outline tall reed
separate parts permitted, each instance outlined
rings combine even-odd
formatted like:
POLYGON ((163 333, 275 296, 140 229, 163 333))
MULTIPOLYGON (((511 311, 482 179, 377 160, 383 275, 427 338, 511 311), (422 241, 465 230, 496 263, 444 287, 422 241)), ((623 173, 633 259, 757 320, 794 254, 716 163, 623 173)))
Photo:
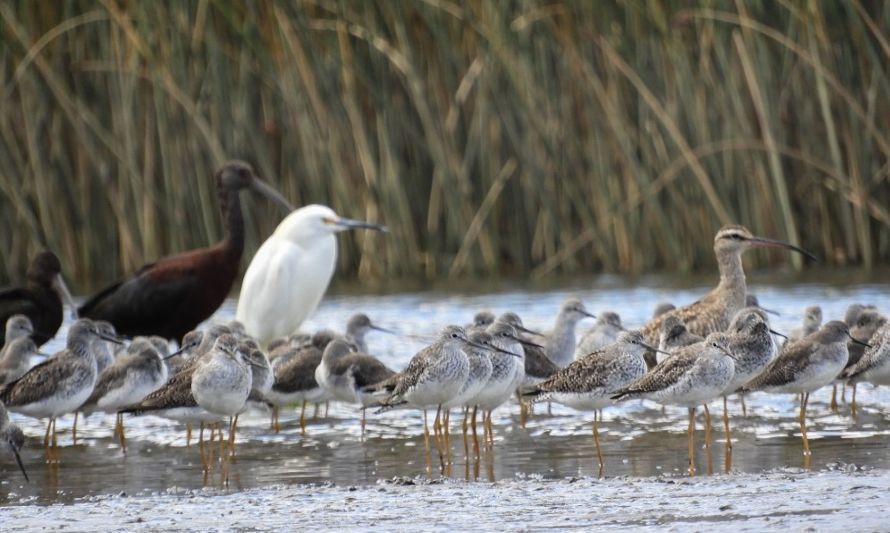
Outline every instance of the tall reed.
MULTIPOLYGON (((44 245, 57 252, 78 292, 86 291, 163 254, 206 245, 221 237, 221 221, 211 175, 225 158, 244 158, 296 204, 325 203, 344 215, 386 222, 391 235, 357 233, 342 239, 339 273, 364 279, 550 275, 598 272, 690 271, 712 267, 712 235, 723 222, 740 221, 760 233, 799 242, 834 264, 876 265, 890 257, 890 2, 687 1, 609 2, 522 0, 499 2, 321 0, 234 2, 201 0, 156 2, 0 0, 0 219, 7 242, 0 260, 0 280, 19 279, 31 254, 44 245)), ((249 200, 248 258, 280 217, 265 202, 249 200)), ((786 256, 762 254, 753 259, 759 264, 788 261, 786 256)))

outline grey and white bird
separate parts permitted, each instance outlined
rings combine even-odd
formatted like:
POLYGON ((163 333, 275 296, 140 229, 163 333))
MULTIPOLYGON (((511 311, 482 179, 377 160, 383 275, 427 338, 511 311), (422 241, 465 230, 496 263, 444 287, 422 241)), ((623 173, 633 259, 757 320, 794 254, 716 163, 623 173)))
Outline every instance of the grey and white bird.
POLYGON ((704 338, 689 331, 682 319, 678 316, 667 316, 662 322, 659 337, 658 347, 659 352, 655 354, 657 363, 661 363, 666 358, 676 350, 697 343, 702 342, 704 338))
POLYGON ((391 331, 381 327, 373 323, 367 315, 363 313, 359 313, 351 316, 347 323, 345 339, 356 346, 357 352, 368 353, 368 347, 365 339, 366 335, 372 331, 378 331, 386 333, 394 333, 391 331))
POLYGON ((523 399, 532 401, 551 400, 578 410, 587 411, 594 411, 593 432, 600 469, 604 464, 599 440, 597 411, 615 403, 612 398, 618 391, 639 379, 646 373, 648 369, 644 356, 647 350, 655 350, 655 348, 647 345, 640 331, 626 331, 620 333, 616 341, 595 352, 578 359, 565 368, 522 394, 523 399))
POLYGON ((852 383, 867 382, 876 385, 890 385, 890 323, 884 323, 874 334, 869 342, 872 346, 868 348, 858 362, 843 371, 842 377, 852 383))
POLYGON ((805 308, 802 320, 802 325, 798 328, 792 329, 787 337, 786 343, 792 342, 796 341, 813 333, 821 327, 822 323, 822 311, 821 307, 817 305, 813 305, 805 308))
POLYGON ((553 328, 539 339, 531 339, 545 347, 545 353, 550 360, 561 368, 566 366, 574 360, 576 341, 576 328, 579 321, 588 318, 597 318, 594 314, 587 311, 582 301, 577 298, 569 298, 562 305, 555 321, 553 328))
POLYGON ((28 338, 32 336, 34 332, 33 326, 29 318, 22 314, 12 315, 6 322, 5 327, 5 341, 0 351, 0 361, 4 358, 6 352, 13 341, 22 338, 28 338))
POLYGON ((749 391, 763 390, 769 392, 800 394, 800 421, 804 456, 808 457, 810 453, 806 431, 806 407, 810 393, 833 382, 844 368, 848 359, 847 341, 851 339, 848 326, 842 321, 830 321, 810 335, 785 346, 776 358, 759 374, 745 385, 742 390, 749 391))
POLYGON ((31 357, 38 355, 44 355, 38 351, 38 347, 31 337, 21 337, 12 339, 7 335, 2 357, 0 355, 0 387, 17 380, 27 372, 31 366, 31 357))
POLYGON ((707 403, 721 396, 734 375, 734 357, 729 350, 729 336, 719 332, 709 334, 704 341, 678 349, 673 355, 657 365, 641 378, 617 392, 611 399, 625 399, 638 398, 649 399, 665 405, 675 405, 687 407, 689 414, 688 443, 688 463, 689 473, 695 475, 693 432, 695 428, 694 419, 696 407, 707 403))
POLYGON ((9 419, 8 413, 6 408, 2 402, 0 402, 0 453, 10 452, 13 455, 26 481, 30 482, 28 475, 25 469, 19 453, 25 441, 25 436, 22 430, 9 419))
POLYGON ((599 312, 596 323, 583 335, 576 348, 574 356, 575 360, 579 359, 587 355, 615 342, 620 334, 625 329, 622 325, 620 317, 617 313, 611 311, 599 312))
POLYGON ((354 352, 351 345, 342 339, 335 339, 325 348, 320 363, 315 370, 315 378, 317 382, 333 399, 344 402, 355 403, 365 406, 370 405, 376 399, 365 390, 392 377, 396 373, 374 356, 363 352, 354 352))
POLYGON ((56 445, 55 432, 55 419, 59 416, 73 412, 83 404, 91 394, 97 379, 97 369, 95 357, 90 349, 93 337, 100 337, 113 342, 120 342, 117 338, 107 336, 89 319, 79 319, 69 328, 66 348, 40 364, 32 368, 19 379, 0 388, 0 402, 4 403, 8 410, 36 418, 45 418, 49 420, 44 441, 45 447, 49 447, 50 442, 56 445))

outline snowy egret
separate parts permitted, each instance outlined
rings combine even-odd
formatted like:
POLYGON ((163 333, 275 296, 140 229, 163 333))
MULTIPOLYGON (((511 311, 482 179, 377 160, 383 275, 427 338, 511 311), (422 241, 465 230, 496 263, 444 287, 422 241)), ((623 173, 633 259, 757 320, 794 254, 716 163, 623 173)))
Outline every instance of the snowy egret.
POLYGON ((386 226, 339 217, 329 206, 309 205, 296 210, 286 217, 258 250, 245 273, 237 307, 236 319, 244 324, 248 334, 258 339, 263 346, 274 339, 294 332, 319 304, 333 275, 337 254, 335 234, 346 230, 364 228, 387 232, 386 226))

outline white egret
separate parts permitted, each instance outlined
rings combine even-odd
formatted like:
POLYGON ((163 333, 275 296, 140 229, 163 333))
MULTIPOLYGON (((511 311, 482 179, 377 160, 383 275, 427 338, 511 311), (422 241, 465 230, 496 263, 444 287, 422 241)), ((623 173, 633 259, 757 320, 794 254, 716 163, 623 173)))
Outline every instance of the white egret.
POLYGON ((329 206, 309 205, 296 210, 287 216, 255 254, 245 274, 237 306, 236 319, 243 324, 247 333, 264 345, 274 339, 294 332, 319 304, 333 275, 337 256, 336 233, 346 230, 364 228, 387 232, 386 226, 339 217, 329 206))

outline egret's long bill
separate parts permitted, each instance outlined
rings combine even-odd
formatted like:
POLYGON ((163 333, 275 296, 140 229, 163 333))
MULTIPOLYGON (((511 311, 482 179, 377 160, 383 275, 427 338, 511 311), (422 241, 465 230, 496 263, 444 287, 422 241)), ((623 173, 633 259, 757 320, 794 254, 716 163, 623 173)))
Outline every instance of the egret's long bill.
POLYGON ((324 220, 325 224, 332 225, 339 231, 355 229, 369 229, 384 232, 389 232, 388 228, 384 225, 358 220, 344 218, 340 217, 336 218, 326 218, 324 220))
POLYGON ((52 282, 52 286, 64 303, 70 307, 72 315, 72 319, 77 319, 79 318, 76 305, 70 292, 61 275, 62 274, 56 274, 52 282))
POLYGON ((282 207, 288 213, 295 209, 283 196, 268 184, 255 176, 251 184, 251 189, 256 192, 282 207))

